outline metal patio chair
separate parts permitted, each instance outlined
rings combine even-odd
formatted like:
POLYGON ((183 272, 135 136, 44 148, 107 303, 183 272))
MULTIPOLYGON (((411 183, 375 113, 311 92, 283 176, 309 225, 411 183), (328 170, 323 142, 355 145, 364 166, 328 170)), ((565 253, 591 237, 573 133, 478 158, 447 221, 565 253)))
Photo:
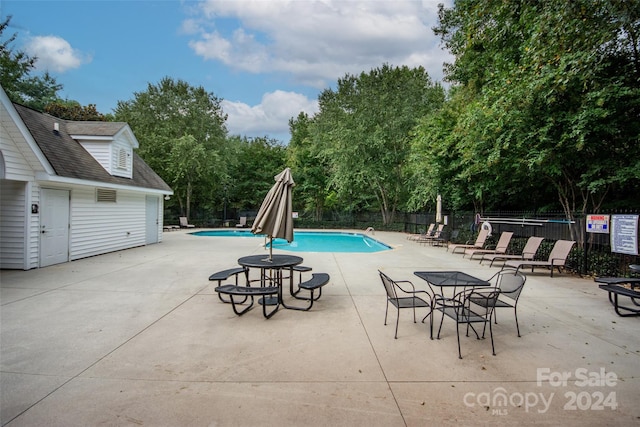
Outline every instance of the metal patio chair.
MULTIPOLYGON (((482 288, 471 288, 458 293, 454 298, 458 304, 436 307, 435 309, 443 312, 443 320, 446 315, 456 321, 456 331, 458 346, 459 358, 462 360, 460 338, 460 325, 466 325, 466 336, 469 336, 469 329, 473 330, 478 340, 481 338, 473 325, 477 323, 483 323, 483 329, 482 340, 488 323, 492 348, 492 354, 496 356, 491 323, 494 307, 500 293, 499 288, 491 287, 484 287, 482 288)), ((441 322, 437 337, 439 338, 442 322, 441 322)))
POLYGON ((432 297, 426 290, 416 290, 412 282, 408 281, 396 281, 392 279, 384 273, 378 270, 382 282, 386 291, 387 298, 384 324, 387 325, 387 320, 389 304, 393 305, 397 310, 397 315, 395 333, 394 338, 397 338, 399 319, 401 309, 412 309, 413 313, 414 323, 416 323, 416 307, 425 307, 429 308, 429 313, 422 319, 423 323, 425 318, 431 314, 432 308, 432 297), (400 286, 401 283, 410 285, 411 289, 406 289, 400 286), (424 294, 428 300, 422 298, 417 294, 424 294))

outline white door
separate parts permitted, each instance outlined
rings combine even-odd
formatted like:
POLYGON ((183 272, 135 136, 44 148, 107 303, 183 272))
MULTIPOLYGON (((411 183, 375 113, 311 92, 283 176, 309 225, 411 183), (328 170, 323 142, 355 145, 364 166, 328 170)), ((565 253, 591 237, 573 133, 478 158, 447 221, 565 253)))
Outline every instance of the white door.
POLYGON ((47 189, 43 189, 42 194, 40 214, 41 218, 40 241, 40 267, 66 262, 69 260, 69 242, 70 194, 68 190, 47 189))
POLYGON ((146 196, 146 244, 151 244, 158 243, 158 239, 159 219, 158 213, 159 201, 158 197, 152 196, 146 196))

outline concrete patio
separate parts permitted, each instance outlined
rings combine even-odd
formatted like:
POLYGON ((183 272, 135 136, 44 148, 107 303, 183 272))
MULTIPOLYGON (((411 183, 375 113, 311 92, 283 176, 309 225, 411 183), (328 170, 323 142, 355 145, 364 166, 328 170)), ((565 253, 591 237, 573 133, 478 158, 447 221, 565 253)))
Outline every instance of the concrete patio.
POLYGON ((384 327, 385 294, 376 270, 381 269, 397 280, 410 280, 419 288, 427 285, 412 274, 417 270, 460 270, 486 279, 498 270, 437 247, 424 246, 406 239, 404 234, 377 232, 374 237, 393 246, 394 250, 372 254, 302 253, 304 264, 332 276, 320 299, 308 313, 283 309, 266 321, 259 307, 240 317, 218 299, 208 276, 215 271, 233 267, 240 256, 265 253, 261 238, 194 237, 184 230, 164 234, 162 243, 29 271, 1 271, 0 406, 2 426, 38 426, 141 425, 152 426, 374 426, 479 425, 636 425, 640 423, 640 319, 619 317, 592 279, 561 274, 551 278, 543 269, 529 275, 518 308, 522 338, 517 337, 512 310, 500 310, 494 332, 497 356, 492 356, 489 340, 462 337, 463 360, 458 359, 454 322, 445 318, 441 340, 429 340, 428 323, 412 323, 410 311, 402 310, 398 338, 394 339, 395 310, 390 312, 390 323, 384 327))

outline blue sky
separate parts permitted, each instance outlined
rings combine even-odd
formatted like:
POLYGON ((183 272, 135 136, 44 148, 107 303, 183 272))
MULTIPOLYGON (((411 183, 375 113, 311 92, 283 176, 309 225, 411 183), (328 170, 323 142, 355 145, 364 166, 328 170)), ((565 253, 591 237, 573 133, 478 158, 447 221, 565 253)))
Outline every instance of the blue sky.
POLYGON ((83 0, 0 0, 0 20, 12 15, 11 26, 4 34, 18 33, 18 37, 13 46, 39 58, 37 65, 39 71, 48 70, 64 88, 60 96, 79 101, 82 105, 95 104, 101 113, 111 113, 119 101, 133 100, 135 92, 145 91, 149 83, 156 84, 164 77, 183 80, 194 86, 201 86, 221 99, 230 133, 252 137, 265 136, 288 142, 288 120, 303 110, 311 115, 317 112, 317 97, 325 88, 334 88, 338 80, 348 74, 366 72, 385 63, 392 65, 424 66, 434 81, 442 81, 442 64, 453 59, 441 46, 431 27, 437 24, 437 3, 451 5, 452 0, 405 1, 401 0, 217 0, 195 1, 159 0, 83 0))

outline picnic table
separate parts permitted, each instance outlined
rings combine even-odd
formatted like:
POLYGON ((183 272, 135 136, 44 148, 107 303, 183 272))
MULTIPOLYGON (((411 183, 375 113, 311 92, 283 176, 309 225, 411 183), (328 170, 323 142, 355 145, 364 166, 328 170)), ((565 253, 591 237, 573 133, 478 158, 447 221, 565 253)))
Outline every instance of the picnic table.
MULTIPOLYGON (((594 279, 597 283, 600 283, 599 288, 608 292, 608 296, 609 300, 614 307, 615 312, 621 317, 640 316, 640 278, 626 277, 598 277, 594 279), (620 296, 625 297, 629 297, 634 306, 622 305, 619 300, 620 296)), ((628 266, 633 273, 640 273, 640 265, 632 265, 628 266)))

